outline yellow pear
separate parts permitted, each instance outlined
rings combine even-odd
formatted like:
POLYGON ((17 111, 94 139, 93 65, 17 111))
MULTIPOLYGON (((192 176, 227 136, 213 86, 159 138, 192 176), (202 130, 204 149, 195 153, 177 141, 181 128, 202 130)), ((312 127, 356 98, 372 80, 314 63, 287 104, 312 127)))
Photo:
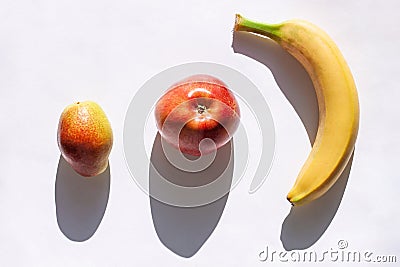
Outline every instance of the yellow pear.
POLYGON ((89 101, 77 102, 66 107, 62 113, 59 121, 57 138, 59 148, 63 157, 78 174, 87 177, 93 177, 105 171, 108 165, 108 159, 113 143, 113 136, 111 126, 103 110, 96 102, 89 101))

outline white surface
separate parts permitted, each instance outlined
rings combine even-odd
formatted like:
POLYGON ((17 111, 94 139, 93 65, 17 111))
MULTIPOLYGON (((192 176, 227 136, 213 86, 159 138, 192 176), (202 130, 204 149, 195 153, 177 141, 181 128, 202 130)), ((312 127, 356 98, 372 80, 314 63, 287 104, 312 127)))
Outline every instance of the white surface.
MULTIPOLYGON (((313 226, 322 228, 318 223, 327 223, 316 212, 331 214, 321 206, 305 212, 286 219, 291 207, 285 197, 310 149, 308 136, 300 119, 281 91, 268 68, 256 61, 232 51, 232 28, 236 11, 253 19, 275 22, 297 17, 312 21, 327 31, 340 47, 352 70, 359 90, 361 110, 361 125, 352 168, 341 204, 326 230, 316 242, 306 250, 321 253, 332 248, 336 249, 338 240, 347 240, 351 251, 370 251, 377 255, 396 255, 399 262, 400 220, 396 199, 400 186, 397 167, 400 149, 398 119, 400 94, 398 88, 398 49, 400 41, 396 28, 400 23, 398 12, 400 5, 397 1, 270 1, 141 1, 0 1, 0 116, 2 123, 0 135, 1 144, 0 207, 0 266, 160 266, 251 266, 273 264, 258 261, 258 253, 267 246, 272 250, 285 251, 280 238, 282 228, 289 227, 286 238, 302 237, 304 222, 316 215, 313 226), (193 61, 208 61, 223 64, 241 71, 262 89, 274 116, 277 138, 276 158, 269 176, 262 188, 253 195, 248 194, 249 180, 245 180, 230 194, 220 220, 214 231, 198 252, 190 258, 182 258, 166 248, 160 241, 154 229, 148 198, 131 179, 123 157, 122 132, 126 109, 136 90, 149 78, 168 67, 193 61), (95 234, 85 242, 72 242, 61 232, 57 222, 55 199, 55 182, 59 158, 56 136, 59 115, 65 106, 75 101, 87 99, 97 101, 105 110, 113 126, 115 141, 110 159, 111 181, 109 200, 104 216, 95 234)), ((307 229, 314 236, 319 230, 307 229)))

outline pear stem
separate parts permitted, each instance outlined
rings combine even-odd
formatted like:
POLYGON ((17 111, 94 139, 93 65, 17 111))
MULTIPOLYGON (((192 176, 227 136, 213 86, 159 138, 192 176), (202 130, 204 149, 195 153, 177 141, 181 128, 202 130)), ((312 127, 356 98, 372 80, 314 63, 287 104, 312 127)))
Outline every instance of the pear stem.
POLYGON ((241 31, 250 32, 262 35, 270 38, 274 40, 280 39, 280 30, 281 24, 267 24, 250 20, 244 17, 239 14, 236 14, 235 21, 234 31, 241 31))

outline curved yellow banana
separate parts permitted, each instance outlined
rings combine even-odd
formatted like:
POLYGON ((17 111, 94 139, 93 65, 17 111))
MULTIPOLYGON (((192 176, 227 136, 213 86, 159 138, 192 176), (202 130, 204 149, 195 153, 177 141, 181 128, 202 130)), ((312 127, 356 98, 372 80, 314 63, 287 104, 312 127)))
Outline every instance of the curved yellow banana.
POLYGON ((355 84, 350 70, 338 48, 329 36, 319 28, 309 22, 301 20, 291 20, 278 24, 265 24, 249 20, 237 14, 234 31, 245 31, 259 34, 273 39, 298 60, 305 68, 312 80, 317 96, 319 111, 319 124, 316 138, 311 151, 299 174, 293 187, 288 194, 287 199, 294 205, 301 205, 309 202, 323 195, 336 181, 346 166, 353 151, 359 127, 359 108, 358 97, 355 84))

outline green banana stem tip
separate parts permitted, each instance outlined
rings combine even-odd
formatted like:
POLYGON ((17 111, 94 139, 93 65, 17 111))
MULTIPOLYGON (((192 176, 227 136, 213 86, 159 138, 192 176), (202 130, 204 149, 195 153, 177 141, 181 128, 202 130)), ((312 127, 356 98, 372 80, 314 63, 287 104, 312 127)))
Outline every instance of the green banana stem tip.
POLYGON ((240 31, 240 27, 241 21, 243 17, 239 14, 236 14, 235 16, 235 20, 234 31, 240 31))
POLYGON ((246 18, 239 14, 235 14, 235 20, 234 31, 243 31, 255 33, 274 39, 280 38, 280 33, 279 29, 281 25, 279 24, 267 24, 250 20, 246 18))

